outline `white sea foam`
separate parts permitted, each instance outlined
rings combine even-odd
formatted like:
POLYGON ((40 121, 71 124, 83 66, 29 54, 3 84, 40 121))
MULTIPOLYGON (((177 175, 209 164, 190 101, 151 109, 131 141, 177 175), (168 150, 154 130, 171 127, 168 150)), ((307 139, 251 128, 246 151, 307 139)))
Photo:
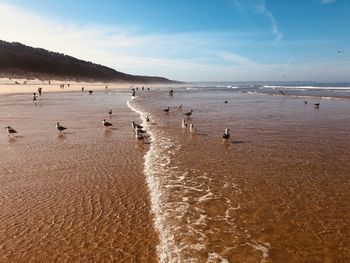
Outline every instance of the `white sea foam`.
POLYGON ((303 90, 311 89, 326 90, 350 90, 350 87, 337 87, 317 86, 287 86, 269 85, 264 85, 263 88, 280 89, 286 89, 303 90))
POLYGON ((248 245, 261 252, 262 253, 262 257, 260 261, 260 263, 265 263, 267 258, 269 257, 269 252, 270 244, 266 242, 266 243, 259 244, 258 242, 254 241, 254 243, 247 242, 248 245))
MULTIPOLYGON (((128 101, 127 103, 128 107, 140 115, 142 120, 142 124, 147 130, 151 138, 151 144, 148 151, 144 157, 145 163, 144 171, 150 192, 151 198, 152 212, 154 213, 155 223, 154 221, 155 227, 159 235, 160 242, 157 249, 160 262, 178 262, 180 257, 181 248, 175 241, 175 237, 174 235, 176 226, 171 226, 169 221, 170 213, 169 204, 166 204, 163 199, 165 198, 163 188, 160 182, 162 175, 169 173, 169 172, 166 166, 171 162, 169 156, 163 155, 168 152, 161 149, 169 149, 173 145, 172 140, 152 131, 145 120, 146 114, 135 107, 128 101)), ((186 211, 187 205, 183 198, 183 202, 177 203, 175 208, 181 218, 182 211, 186 211)))
POLYGON ((220 255, 216 253, 209 253, 208 260, 205 262, 210 263, 218 262, 223 263, 229 263, 229 261, 220 255))
MULTIPOLYGON (((240 209, 240 205, 235 202, 226 201, 227 206, 222 215, 209 216, 203 209, 203 205, 207 202, 223 198, 220 193, 214 192, 208 187, 213 179, 212 175, 202 171, 195 169, 186 168, 186 170, 182 170, 172 162, 176 153, 180 148, 172 138, 167 137, 165 133, 148 123, 145 119, 148 114, 137 108, 137 97, 133 102, 129 101, 127 103, 128 107, 140 115, 143 125, 150 136, 151 143, 149 149, 144 157, 144 171, 150 193, 152 213, 154 214, 154 225, 159 237, 159 243, 157 249, 160 263, 171 262, 205 262, 198 259, 198 254, 208 253, 206 262, 230 262, 218 252, 212 252, 207 243, 208 235, 220 233, 222 230, 212 226, 208 230, 208 222, 218 221, 225 222, 231 229, 227 231, 231 233, 234 239, 241 238, 244 243, 253 249, 261 252, 261 262, 265 262, 266 258, 268 257, 269 247, 256 241, 247 233, 240 234, 236 233, 237 229, 234 217, 235 210, 240 209), (191 243, 186 242, 189 237, 197 242, 191 243), (185 216, 189 214, 193 215, 191 217, 185 216)), ((236 184, 232 184, 233 188, 238 194, 240 190, 236 184)), ((225 185, 226 181, 221 183, 225 185)))

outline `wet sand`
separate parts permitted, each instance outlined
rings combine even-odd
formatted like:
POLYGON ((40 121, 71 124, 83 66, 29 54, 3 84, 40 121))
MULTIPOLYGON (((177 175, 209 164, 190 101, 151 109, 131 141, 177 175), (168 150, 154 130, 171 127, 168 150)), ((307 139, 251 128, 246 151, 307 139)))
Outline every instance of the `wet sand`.
POLYGON ((350 213, 350 164, 350 106, 347 100, 321 100, 321 108, 315 109, 312 104, 304 105, 301 98, 222 91, 176 90, 173 97, 168 97, 167 88, 158 88, 148 92, 139 91, 135 100, 126 105, 129 95, 126 91, 101 91, 90 94, 78 92, 44 94, 34 106, 30 94, 0 95, 0 127, 13 126, 20 133, 14 138, 8 138, 5 129, 0 134, 0 202, 2 211, 0 221, 0 262, 208 262, 347 262, 350 258, 349 237, 350 213), (130 122, 139 118, 140 114, 151 138, 151 145, 135 142, 130 122), (181 128, 181 121, 184 117, 198 129, 197 134, 191 134, 188 129, 181 128), (60 136, 55 128, 57 120, 69 129, 60 136), (232 136, 228 142, 221 139, 225 127, 230 127, 232 136), (100 121, 105 118, 115 125, 111 130, 103 128, 100 121), (195 112, 188 120, 183 114, 191 109, 195 112), (107 116, 108 109, 113 109, 113 117, 107 116), (144 121, 146 114, 151 118, 149 124, 144 121), (169 105, 170 113, 162 112, 169 105))
POLYGON ((149 126, 155 141, 155 149, 152 157, 153 165, 148 173, 151 195, 157 200, 152 200, 161 238, 161 242, 158 248, 163 262, 346 262, 350 259, 349 237, 350 213, 350 176, 350 103, 346 100, 321 100, 321 108, 315 109, 311 103, 305 106, 301 98, 250 94, 222 91, 187 91, 175 91, 175 96, 169 97, 166 92, 142 95, 133 102, 152 120, 149 126), (196 135, 181 127, 181 120, 184 116, 189 123, 193 123, 198 130, 196 135), (222 141, 221 136, 225 127, 231 128, 232 138, 228 141, 222 141), (191 109, 195 112, 188 120, 183 114, 191 109), (170 105, 170 114, 161 111, 170 105), (182 111, 177 107, 183 103, 182 111))
POLYGON ((0 203, 1 207, 0 226, 0 262, 155 262, 157 258, 156 249, 158 238, 154 230, 150 207, 149 195, 143 172, 143 156, 148 148, 134 142, 130 122, 139 117, 128 109, 125 103, 130 94, 114 91, 109 93, 97 92, 92 95, 85 93, 52 93, 42 95, 35 107, 28 94, 0 95, 0 127, 10 125, 18 131, 16 138, 8 138, 5 129, 0 133, 0 203), (68 129, 61 136, 56 130, 55 125, 58 121, 68 129), (103 128, 100 121, 105 118, 115 125, 110 129, 103 128), (113 109, 113 116, 109 117, 107 113, 109 109, 113 109))

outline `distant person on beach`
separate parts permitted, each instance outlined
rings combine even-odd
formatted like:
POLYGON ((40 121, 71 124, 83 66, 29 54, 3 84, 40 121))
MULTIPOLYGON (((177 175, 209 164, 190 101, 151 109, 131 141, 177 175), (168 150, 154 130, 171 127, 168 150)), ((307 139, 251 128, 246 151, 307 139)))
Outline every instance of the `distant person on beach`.
POLYGON ((144 90, 144 86, 143 85, 142 90, 144 90))
POLYGON ((43 95, 42 94, 42 88, 40 86, 38 89, 39 96, 43 95))
POLYGON ((173 90, 170 90, 169 92, 169 96, 173 96, 173 90))
POLYGON ((136 96, 136 92, 134 88, 132 90, 132 97, 135 97, 136 96))
POLYGON ((36 103, 37 102, 37 98, 36 93, 33 93, 33 103, 36 103))
POLYGON ((84 87, 83 88, 82 86, 81 91, 84 92, 84 87))

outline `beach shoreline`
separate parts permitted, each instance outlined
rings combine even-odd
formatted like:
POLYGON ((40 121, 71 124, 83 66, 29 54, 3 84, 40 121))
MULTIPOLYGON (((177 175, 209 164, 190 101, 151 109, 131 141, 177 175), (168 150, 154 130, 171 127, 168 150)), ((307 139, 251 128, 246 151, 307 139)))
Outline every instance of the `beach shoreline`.
POLYGON ((170 97, 165 86, 150 91, 139 89, 131 101, 129 92, 119 89, 93 93, 69 92, 49 92, 38 98, 37 103, 32 103, 27 94, 0 94, 0 127, 11 126, 19 132, 14 136, 7 136, 5 128, 0 135, 0 150, 4 153, 0 161, 0 191, 3 209, 0 224, 0 245, 3 251, 0 262, 61 259, 65 261, 72 260, 164 262, 180 261, 187 262, 244 262, 295 262, 305 260, 317 262, 327 258, 340 262, 350 256, 346 246, 348 239, 345 235, 349 219, 346 215, 346 204, 350 198, 346 188, 349 183, 349 104, 344 100, 322 100, 318 109, 311 103, 305 104, 301 98, 290 96, 275 96, 237 91, 201 89, 179 89, 170 97), (144 142, 136 140, 131 124, 133 120, 142 125, 151 137, 144 142), (183 118, 194 125, 198 132, 193 133, 180 125, 183 118), (228 140, 222 140, 224 128, 231 128, 232 137, 228 140), (69 129, 61 134, 54 128, 57 121, 69 129), (104 118, 114 125, 110 128, 102 127, 101 122, 104 118), (192 116, 183 115, 191 110, 192 116), (169 106, 169 112, 162 111, 169 106), (111 108, 114 114, 107 114, 111 108))
POLYGON ((84 93, 90 90, 94 91, 113 90, 127 90, 138 87, 140 90, 143 86, 146 89, 156 87, 174 87, 182 85, 180 84, 164 84, 154 83, 156 84, 148 83, 130 83, 108 82, 85 82, 52 80, 49 84, 48 80, 43 81, 36 79, 32 80, 28 79, 18 79, 0 78, 0 94, 26 94, 31 93, 38 92, 38 88, 41 87, 43 93, 62 92, 81 92, 84 86, 84 93))

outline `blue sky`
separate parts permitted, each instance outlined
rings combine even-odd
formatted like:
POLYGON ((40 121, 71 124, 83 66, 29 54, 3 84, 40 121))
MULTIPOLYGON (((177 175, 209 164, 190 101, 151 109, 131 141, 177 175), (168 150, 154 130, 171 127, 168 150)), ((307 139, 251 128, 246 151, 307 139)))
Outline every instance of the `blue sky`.
POLYGON ((164 76, 173 79, 188 81, 204 81, 305 80, 338 82, 350 81, 350 49, 348 48, 350 40, 350 1, 346 0, 189 0, 131 0, 127 1, 115 0, 30 0, 0 0, 0 39, 19 42, 60 52, 109 66, 131 74, 164 76))

